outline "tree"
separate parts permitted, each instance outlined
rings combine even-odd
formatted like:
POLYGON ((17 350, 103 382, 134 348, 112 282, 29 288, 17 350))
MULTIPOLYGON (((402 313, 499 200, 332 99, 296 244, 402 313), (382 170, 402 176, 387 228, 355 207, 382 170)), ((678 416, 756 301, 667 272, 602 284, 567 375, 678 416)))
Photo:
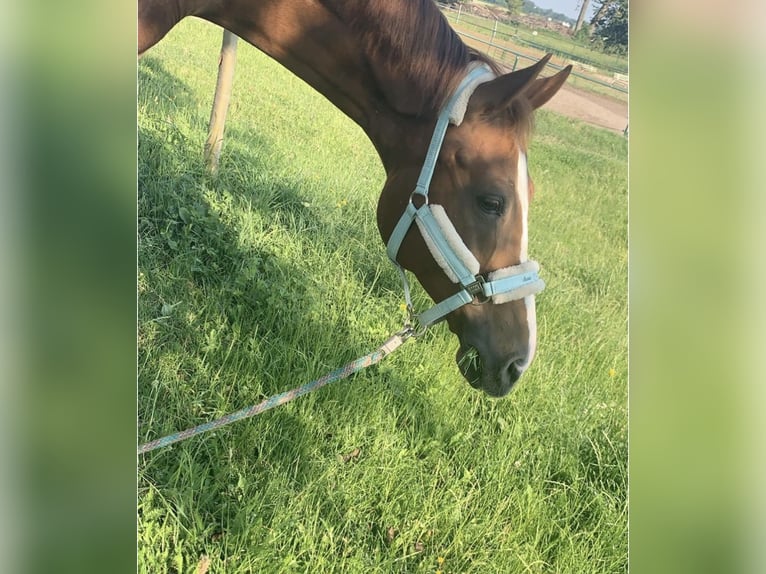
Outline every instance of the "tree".
POLYGON ((505 0, 508 7, 508 11, 512 14, 520 14, 521 12, 523 0, 505 0))
POLYGON ((628 47, 628 0, 601 0, 600 6, 592 20, 594 36, 601 40, 606 50, 621 54, 626 54, 628 47))
POLYGON ((577 32, 573 33, 572 37, 576 40, 580 41, 583 45, 587 45, 591 41, 592 33, 592 25, 585 21, 577 32))

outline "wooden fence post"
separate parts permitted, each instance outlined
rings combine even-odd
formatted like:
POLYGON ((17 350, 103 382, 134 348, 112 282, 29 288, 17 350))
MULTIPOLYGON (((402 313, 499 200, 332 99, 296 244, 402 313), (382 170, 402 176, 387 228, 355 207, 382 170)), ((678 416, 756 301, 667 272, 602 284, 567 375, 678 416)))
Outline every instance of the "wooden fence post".
POLYGON ((237 36, 225 29, 223 35, 216 88, 210 119, 208 135, 205 145, 204 156, 208 171, 214 175, 217 171, 223 140, 223 136, 226 118, 231 96, 236 58, 237 36))

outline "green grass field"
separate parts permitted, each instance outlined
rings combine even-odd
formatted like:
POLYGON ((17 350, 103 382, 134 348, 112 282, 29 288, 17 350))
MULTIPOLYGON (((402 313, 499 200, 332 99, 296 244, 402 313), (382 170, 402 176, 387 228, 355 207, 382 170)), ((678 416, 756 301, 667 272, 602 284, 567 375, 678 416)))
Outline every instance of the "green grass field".
MULTIPOLYGON (((494 401, 467 386, 453 362, 458 340, 441 325, 378 365, 266 414, 138 458, 138 560, 140 572, 221 572, 392 573, 614 573, 627 571, 627 143, 623 137, 542 111, 529 155, 537 190, 530 221, 530 253, 540 261, 547 288, 538 298, 539 348, 535 362, 511 396, 494 401)), ((139 443, 204 422, 314 379, 372 349, 402 325, 400 284, 377 233, 374 212, 384 175, 374 150, 359 128, 300 80, 251 47, 241 43, 219 179, 205 176, 202 153, 217 69, 221 30, 199 20, 186 20, 138 63, 138 105, 138 439, 139 443)), ((423 307, 427 300, 419 288, 415 297, 423 307)))

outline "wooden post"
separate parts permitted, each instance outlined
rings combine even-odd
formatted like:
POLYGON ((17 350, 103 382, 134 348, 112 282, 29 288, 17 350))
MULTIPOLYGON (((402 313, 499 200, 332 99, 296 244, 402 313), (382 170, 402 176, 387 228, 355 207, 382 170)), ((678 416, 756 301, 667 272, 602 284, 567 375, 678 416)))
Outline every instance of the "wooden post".
POLYGON ((224 30, 220 57, 216 89, 210 119, 208 136, 205 145, 204 156, 208 171, 213 175, 217 172, 219 159, 223 141, 224 128, 232 90, 236 57, 237 36, 227 30, 224 30))

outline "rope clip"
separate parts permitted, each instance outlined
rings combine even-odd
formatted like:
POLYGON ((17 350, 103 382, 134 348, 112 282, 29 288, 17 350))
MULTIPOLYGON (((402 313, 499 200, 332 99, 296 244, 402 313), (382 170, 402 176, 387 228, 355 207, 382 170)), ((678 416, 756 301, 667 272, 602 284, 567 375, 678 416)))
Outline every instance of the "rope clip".
POLYGON ((429 326, 420 324, 418 316, 411 304, 407 308, 408 317, 402 329, 399 334, 405 338, 413 337, 416 339, 422 336, 428 330, 429 326))

